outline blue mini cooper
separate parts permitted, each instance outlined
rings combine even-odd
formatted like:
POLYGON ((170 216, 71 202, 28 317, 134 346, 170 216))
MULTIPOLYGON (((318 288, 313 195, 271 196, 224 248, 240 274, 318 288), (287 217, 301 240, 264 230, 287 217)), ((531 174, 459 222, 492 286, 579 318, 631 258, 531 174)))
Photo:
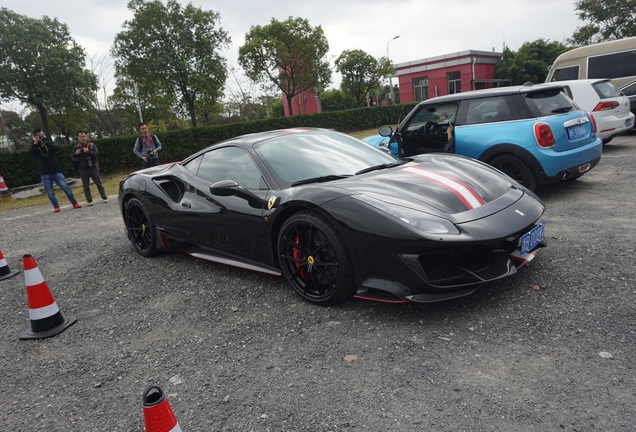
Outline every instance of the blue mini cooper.
POLYGON ((595 135, 595 127, 587 112, 582 110, 562 91, 563 87, 557 83, 536 84, 466 92, 432 98, 419 103, 405 118, 394 131, 390 126, 380 127, 380 135, 363 138, 366 142, 381 148, 386 148, 396 157, 407 157, 424 153, 450 151, 488 163, 531 190, 536 187, 578 177, 592 169, 600 161, 602 150, 602 140, 595 135), (454 135, 454 143, 449 142, 454 135))

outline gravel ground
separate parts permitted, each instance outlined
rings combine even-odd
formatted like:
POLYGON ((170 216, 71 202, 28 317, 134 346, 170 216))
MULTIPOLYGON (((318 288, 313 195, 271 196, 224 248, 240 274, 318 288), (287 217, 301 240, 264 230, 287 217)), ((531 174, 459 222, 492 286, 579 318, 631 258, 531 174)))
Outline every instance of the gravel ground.
POLYGON ((23 273, 0 283, 0 429, 16 431, 143 431, 141 400, 144 389, 153 383, 164 389, 183 431, 400 431, 423 430, 474 431, 633 431, 636 424, 636 267, 634 263, 636 198, 636 133, 607 144, 600 164, 583 178, 537 191, 546 203, 548 247, 527 269, 502 282, 485 286, 472 296, 442 303, 393 305, 354 300, 335 307, 318 307, 300 300, 280 278, 211 263, 173 252, 148 260, 137 255, 123 234, 123 222, 115 201, 75 210, 66 203, 58 215, 46 206, 0 213, 0 248, 12 269, 22 269, 22 255, 32 254, 64 316, 77 316, 78 323, 51 339, 18 341, 19 334, 30 326, 23 273))

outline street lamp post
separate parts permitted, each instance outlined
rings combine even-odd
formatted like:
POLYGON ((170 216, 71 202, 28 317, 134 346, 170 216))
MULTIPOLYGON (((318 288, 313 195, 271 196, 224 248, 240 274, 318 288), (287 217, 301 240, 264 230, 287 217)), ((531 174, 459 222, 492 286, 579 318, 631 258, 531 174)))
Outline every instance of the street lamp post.
MULTIPOLYGON (((390 93, 390 98, 392 103, 395 103, 394 96, 394 91, 392 83, 392 77, 393 76, 389 75, 390 93)), ((388 58, 390 62, 389 51, 389 44, 391 41, 401 37, 398 35, 389 40, 386 45, 387 57, 388 58)))

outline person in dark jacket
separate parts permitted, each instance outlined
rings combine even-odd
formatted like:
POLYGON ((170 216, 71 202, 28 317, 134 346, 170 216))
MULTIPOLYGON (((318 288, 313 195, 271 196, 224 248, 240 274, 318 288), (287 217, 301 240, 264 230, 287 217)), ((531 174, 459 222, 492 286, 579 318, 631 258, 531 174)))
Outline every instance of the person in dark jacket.
POLYGON ((54 212, 60 212, 60 207, 53 190, 53 182, 55 182, 65 193, 74 208, 81 208, 81 205, 77 202, 62 173, 57 159, 56 152, 60 149, 53 141, 48 141, 41 130, 35 129, 33 132, 34 142, 29 149, 28 153, 37 158, 40 175, 42 181, 49 199, 54 208, 54 212))
POLYGON ((102 199, 102 203, 108 203, 108 198, 101 180, 98 165, 98 159, 99 153, 95 144, 87 141, 87 136, 85 131, 79 130, 77 136, 79 143, 72 148, 71 157, 82 181, 84 194, 86 198, 88 206, 92 206, 93 202, 90 185, 91 178, 95 184, 102 199))
POLYGON ((146 168, 159 165, 159 158, 158 153, 162 148, 160 141, 155 135, 149 134, 148 127, 146 123, 143 122, 139 124, 139 129, 142 135, 135 142, 133 151, 142 161, 142 168, 146 168))

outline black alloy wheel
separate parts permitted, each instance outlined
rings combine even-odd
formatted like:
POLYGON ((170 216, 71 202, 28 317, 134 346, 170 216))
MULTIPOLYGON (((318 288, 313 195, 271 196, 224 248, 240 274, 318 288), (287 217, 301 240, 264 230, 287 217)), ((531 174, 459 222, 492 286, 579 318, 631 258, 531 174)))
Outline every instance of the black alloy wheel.
POLYGON ((537 181, 531 169, 527 164, 517 157, 512 155, 502 155, 497 157, 490 162, 490 165, 496 168, 533 192, 537 186, 537 181))
POLYGON ((320 305, 332 305, 343 301, 353 296, 356 290, 353 280, 353 272, 350 257, 344 242, 331 223, 324 217, 314 212, 304 211, 291 216, 283 225, 278 237, 278 243, 279 261, 283 274, 296 292, 307 301, 320 305))
POLYGON ((138 253, 145 257, 150 257, 155 256, 158 252, 156 245, 156 231, 154 225, 141 201, 136 198, 133 198, 125 204, 125 222, 129 239, 138 253))

